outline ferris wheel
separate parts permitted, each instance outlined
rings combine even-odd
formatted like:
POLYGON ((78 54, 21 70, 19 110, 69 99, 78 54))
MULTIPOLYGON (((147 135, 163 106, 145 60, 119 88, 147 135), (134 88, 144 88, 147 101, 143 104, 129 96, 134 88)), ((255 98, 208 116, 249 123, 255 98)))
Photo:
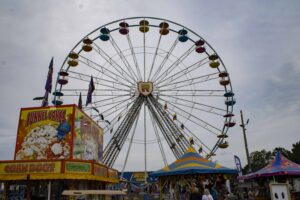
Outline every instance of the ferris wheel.
POLYGON ((84 102, 88 95, 89 85, 93 80, 94 88, 90 104, 84 105, 82 109, 103 127, 105 136, 108 140, 104 152, 103 163, 111 167, 118 161, 124 170, 130 157, 135 156, 145 163, 145 168, 150 161, 150 157, 161 160, 166 166, 168 162, 168 151, 178 158, 192 145, 208 158, 214 155, 218 148, 225 148, 229 146, 226 141, 228 129, 235 125, 233 110, 235 100, 229 75, 220 57, 208 42, 192 30, 180 24, 164 19, 149 17, 134 17, 114 21, 99 27, 82 38, 72 49, 68 54, 58 74, 54 96, 53 104, 58 105, 77 102, 80 94, 84 102), (155 150, 162 156, 156 155, 155 150))

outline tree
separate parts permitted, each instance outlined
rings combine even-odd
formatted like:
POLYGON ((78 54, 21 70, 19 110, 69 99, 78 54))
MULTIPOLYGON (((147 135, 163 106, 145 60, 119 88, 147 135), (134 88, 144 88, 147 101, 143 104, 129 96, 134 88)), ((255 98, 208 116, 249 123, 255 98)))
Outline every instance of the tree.
MULTIPOLYGON (((254 172, 262 168, 267 165, 269 161, 273 158, 272 153, 271 151, 267 151, 264 149, 260 151, 255 151, 250 154, 251 170, 253 172, 254 172)), ((249 173, 249 167, 250 166, 246 165, 243 171, 249 173)))
POLYGON ((289 159, 291 159, 291 155, 292 153, 288 150, 282 147, 278 147, 274 148, 274 149, 272 153, 272 154, 275 158, 277 150, 279 150, 283 155, 289 159))
MULTIPOLYGON (((300 141, 293 144, 292 143, 292 147, 291 151, 288 150, 282 147, 277 147, 272 151, 267 151, 264 149, 260 151, 255 151, 250 154, 251 170, 252 168, 251 172, 254 172, 259 170, 266 166, 275 156, 278 149, 285 157, 286 157, 290 160, 296 163, 300 164, 300 141)), ((243 173, 246 174, 246 173, 250 173, 248 164, 243 169, 243 173)))
POLYGON ((294 144, 292 146, 290 158, 293 162, 300 164, 300 141, 298 142, 297 142, 294 144))

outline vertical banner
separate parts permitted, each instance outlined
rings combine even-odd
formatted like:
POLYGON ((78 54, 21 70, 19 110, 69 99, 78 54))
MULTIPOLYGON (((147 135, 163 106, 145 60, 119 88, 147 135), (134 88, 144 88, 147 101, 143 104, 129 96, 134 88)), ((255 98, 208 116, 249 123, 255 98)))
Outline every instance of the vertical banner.
POLYGON ((234 154, 234 158, 236 166, 238 173, 239 176, 242 176, 243 175, 242 170, 241 162, 239 157, 235 155, 234 154))

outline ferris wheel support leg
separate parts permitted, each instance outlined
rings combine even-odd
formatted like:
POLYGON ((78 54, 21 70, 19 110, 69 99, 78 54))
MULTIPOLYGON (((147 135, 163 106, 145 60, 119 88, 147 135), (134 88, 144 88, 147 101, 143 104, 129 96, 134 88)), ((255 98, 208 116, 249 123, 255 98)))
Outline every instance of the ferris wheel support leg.
POLYGON ((105 152, 103 161, 107 166, 112 167, 118 156, 127 137, 136 119, 141 108, 142 103, 144 102, 144 98, 141 96, 139 96, 129 110, 129 111, 114 134, 113 138, 110 141, 105 149, 104 154, 105 152))

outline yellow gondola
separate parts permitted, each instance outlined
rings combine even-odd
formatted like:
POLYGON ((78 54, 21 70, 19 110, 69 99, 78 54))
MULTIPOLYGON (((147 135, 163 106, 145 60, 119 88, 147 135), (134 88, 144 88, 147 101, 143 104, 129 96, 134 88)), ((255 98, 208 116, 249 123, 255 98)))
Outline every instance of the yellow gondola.
POLYGON ((228 135, 224 134, 221 134, 216 137, 220 138, 228 138, 228 135))
POLYGON ((229 79, 223 78, 221 79, 220 79, 219 83, 224 86, 228 85, 230 83, 229 79))
POLYGON ((225 142, 219 144, 218 147, 221 148, 227 148, 229 146, 228 142, 225 141, 225 142))
POLYGON ((78 61, 75 59, 71 59, 69 60, 68 61, 68 65, 70 65, 72 67, 76 67, 78 65, 78 61))
POLYGON ((228 73, 225 71, 223 71, 219 73, 219 77, 221 78, 226 77, 228 77, 228 73))
POLYGON ((94 42, 89 38, 87 37, 83 39, 83 43, 86 44, 90 45, 91 44, 94 42))
POLYGON ((86 52, 88 52, 92 51, 92 46, 89 44, 85 44, 82 46, 82 50, 86 52))
POLYGON ((159 32, 160 32, 161 35, 167 35, 169 32, 169 27, 168 29, 169 25, 169 24, 165 22, 161 22, 163 23, 160 23, 159 27, 161 28, 159 32))
POLYGON ((209 56, 209 60, 213 61, 218 59, 220 57, 216 54, 213 54, 209 56))
POLYGON ((217 61, 211 61, 213 62, 209 62, 211 63, 209 64, 211 68, 216 68, 221 64, 217 61))
POLYGON ((78 57, 79 57, 77 53, 73 52, 71 52, 68 57, 72 59, 78 59, 78 57))
POLYGON ((139 24, 140 24, 139 30, 143 33, 145 33, 149 31, 149 22, 146 20, 141 20, 139 24))

